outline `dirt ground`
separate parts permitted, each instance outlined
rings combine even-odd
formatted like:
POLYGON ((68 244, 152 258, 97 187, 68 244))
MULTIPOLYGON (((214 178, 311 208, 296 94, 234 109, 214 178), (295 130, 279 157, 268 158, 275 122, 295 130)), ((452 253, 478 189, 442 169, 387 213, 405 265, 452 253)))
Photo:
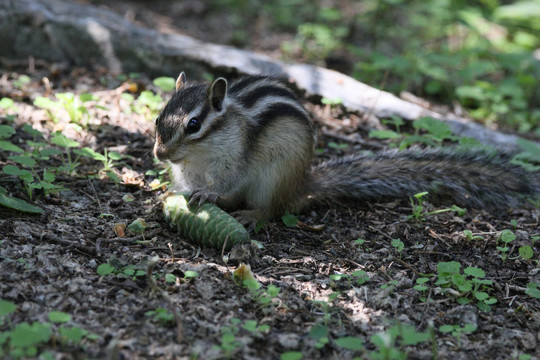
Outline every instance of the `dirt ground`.
MULTIPOLYGON (((515 359, 540 358, 540 300, 526 293, 528 282, 540 283, 540 268, 538 264, 539 209, 521 208, 495 214, 472 208, 462 217, 452 212, 428 215, 424 221, 409 220, 412 210, 409 200, 318 208, 298 217, 305 226, 288 227, 278 220, 250 238, 262 244, 223 254, 220 250, 198 247, 181 238, 165 224, 160 201, 163 189, 152 190, 150 184, 157 178, 146 171, 163 168, 151 159, 153 124, 141 115, 128 112, 122 92, 156 89, 143 73, 128 90, 125 81, 102 70, 96 71, 38 62, 0 69, 0 96, 14 99, 18 110, 13 124, 0 109, 0 124, 13 125, 16 131, 9 141, 24 148, 29 136, 21 127, 29 123, 48 138, 53 130, 63 130, 67 136, 98 152, 117 151, 124 156, 113 167, 118 183, 100 171, 101 163, 82 157, 74 175, 61 175, 56 179, 67 191, 45 196, 38 191, 33 202, 45 210, 41 215, 30 215, 0 207, 0 298, 18 305, 8 321, 0 322, 0 332, 22 322, 48 322, 47 313, 60 310, 73 316, 69 323, 98 336, 67 343, 59 334, 38 348, 41 353, 48 352, 58 359, 182 359, 275 359, 288 352, 301 352, 304 359, 399 359, 515 359), (62 116, 55 125, 43 110, 31 105, 36 96, 66 91, 95 93, 102 108, 93 108, 88 127, 78 131, 62 116), (497 301, 481 311, 472 294, 437 283, 438 263, 459 262, 461 275, 466 267, 481 267, 492 284, 484 290, 497 301), (250 290, 235 282, 232 275, 241 261, 249 264, 262 289, 250 290), (125 234, 118 233, 118 224, 129 224, 140 217, 148 226, 142 235, 126 230, 125 234), (473 324, 473 332, 442 332, 440 326, 473 324), (516 235, 504 257, 501 231, 510 230, 516 235), (356 350, 339 339, 350 337, 361 338, 364 350, 356 350), (517 253, 522 245, 532 246, 535 256, 527 261, 517 253), (32 78, 22 89, 12 84, 24 72, 32 78), (107 275, 98 275, 98 266, 108 262, 115 270, 107 275), (426 278, 425 289, 414 288, 420 278, 426 278), (467 239, 466 229, 479 238, 467 239)), ((323 105, 305 104, 319 126, 319 147, 326 149, 319 159, 362 150, 377 150, 387 145, 366 137, 373 125, 360 114, 351 114, 323 105), (329 146, 330 142, 343 143, 347 137, 348 148, 329 146)), ((13 196, 28 199, 18 179, 3 175, 0 184, 13 196)), ((54 156, 39 165, 52 168, 62 165, 59 156, 54 156)), ((0 154, 0 167, 12 163, 4 150, 0 154)), ((428 211, 440 209, 440 205, 424 204, 428 211)))

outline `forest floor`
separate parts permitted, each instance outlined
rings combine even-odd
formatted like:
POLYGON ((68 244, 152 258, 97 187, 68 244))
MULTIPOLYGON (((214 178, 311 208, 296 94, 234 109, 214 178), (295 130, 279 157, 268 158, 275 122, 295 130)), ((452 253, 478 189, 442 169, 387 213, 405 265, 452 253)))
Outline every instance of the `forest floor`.
MULTIPOLYGON (((0 298, 16 305, 16 310, 4 316, 5 303, 0 308, 0 356, 48 354, 54 358, 165 359, 188 358, 291 359, 347 359, 356 357, 370 359, 517 359, 540 358, 540 298, 532 283, 540 283, 539 250, 539 209, 520 208, 494 214, 471 208, 462 216, 454 212, 428 213, 444 207, 424 202, 422 214, 415 220, 409 199, 316 209, 299 216, 300 224, 289 228, 279 219, 250 237, 261 244, 224 254, 220 250, 198 247, 179 237, 164 221, 160 197, 166 191, 157 183, 163 166, 152 159, 154 103, 137 98, 147 88, 167 99, 171 93, 163 93, 143 74, 128 79, 107 73, 38 61, 0 69, 0 97, 13 98, 15 108, 0 109, 0 125, 12 126, 14 133, 4 139, 35 155, 31 174, 42 179, 50 172, 55 172, 54 190, 33 189, 31 200, 23 178, 2 174, 0 185, 11 196, 23 199, 43 209, 41 214, 32 215, 0 207, 0 298), (96 97, 82 104, 81 121, 75 125, 64 107, 49 112, 32 104, 36 97, 68 92, 92 94, 96 97), (240 262, 248 263, 261 288, 249 290, 234 281, 233 274, 240 262), (83 147, 120 154, 108 163, 74 154, 83 147), (25 333, 32 338, 43 325, 51 334, 40 341, 18 344, 23 321, 35 326, 25 333), (67 149, 52 142, 57 130, 79 143, 67 149), (125 227, 142 218, 147 226, 142 234, 125 227), (53 311, 69 314, 69 319, 55 317, 53 311), (17 82, 23 73, 29 76, 29 81, 17 82), (527 246, 533 250, 532 260, 526 254, 527 246)), ((319 128, 318 160, 354 152, 385 148, 388 144, 366 137, 374 125, 360 114, 350 114, 337 107, 306 103, 319 128)), ((0 166, 19 165, 15 152, 1 151, 0 166)))

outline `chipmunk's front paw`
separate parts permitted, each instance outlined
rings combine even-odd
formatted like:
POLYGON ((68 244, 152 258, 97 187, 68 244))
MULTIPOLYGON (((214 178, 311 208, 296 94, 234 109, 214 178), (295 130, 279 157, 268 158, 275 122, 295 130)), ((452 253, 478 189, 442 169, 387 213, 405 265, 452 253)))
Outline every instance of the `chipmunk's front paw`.
POLYGON ((197 204, 199 206, 206 202, 214 204, 218 198, 218 194, 214 192, 207 191, 206 189, 195 189, 197 190, 193 190, 189 196, 189 200, 188 205, 193 205, 197 204))
POLYGON ((239 222, 244 226, 245 226, 248 231, 253 231, 258 223, 261 219, 261 213, 256 210, 239 210, 230 214, 239 222))

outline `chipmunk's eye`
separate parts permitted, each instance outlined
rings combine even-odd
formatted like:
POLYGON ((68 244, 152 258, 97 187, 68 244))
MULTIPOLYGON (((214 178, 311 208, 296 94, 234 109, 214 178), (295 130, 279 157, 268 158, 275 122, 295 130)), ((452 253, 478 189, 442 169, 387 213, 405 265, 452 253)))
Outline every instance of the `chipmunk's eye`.
POLYGON ((189 120, 186 127, 186 133, 191 134, 196 132, 200 130, 201 126, 201 123, 197 118, 193 118, 189 120))

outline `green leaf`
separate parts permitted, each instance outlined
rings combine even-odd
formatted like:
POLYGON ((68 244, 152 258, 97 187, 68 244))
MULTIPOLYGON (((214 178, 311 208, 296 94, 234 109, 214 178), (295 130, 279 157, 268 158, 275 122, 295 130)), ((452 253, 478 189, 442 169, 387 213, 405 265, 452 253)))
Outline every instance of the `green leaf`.
POLYGON ((335 340, 336 345, 340 347, 348 350, 357 351, 361 350, 364 348, 362 339, 357 337, 343 337, 335 340))
POLYGON ((280 360, 300 360, 304 357, 303 356, 302 352, 294 351, 290 351, 282 354, 281 353, 280 360))
POLYGON ((15 304, 11 302, 6 300, 0 299, 0 317, 2 317, 14 312, 16 310, 16 306, 15 304))
POLYGON ((39 344, 43 342, 47 342, 50 338, 51 334, 51 330, 50 329, 51 325, 47 323, 41 323, 35 322, 31 325, 26 322, 22 322, 15 327, 11 332, 11 338, 10 345, 15 348, 25 348, 30 346, 39 344))
POLYGON ((143 233, 145 230, 147 226, 145 220, 141 218, 138 218, 135 220, 130 224, 129 224, 127 228, 132 232, 137 233, 143 233))
POLYGON ((0 139, 5 139, 11 137, 15 132, 15 131, 12 126, 6 125, 0 125, 0 139))
POLYGON ((478 278, 482 278, 486 275, 484 271, 480 268, 474 267, 467 267, 464 271, 465 274, 478 278))
POLYGON ((401 137, 402 135, 394 131, 388 130, 373 130, 369 132, 368 136, 373 138, 382 139, 396 139, 401 137))
POLYGON ((250 332, 254 332, 257 331, 257 321, 253 320, 248 320, 243 324, 242 328, 250 332))
POLYGON ((512 242, 514 239, 515 241, 516 235, 510 230, 503 230, 500 234, 500 240, 506 243, 512 242))
POLYGON ((14 152, 23 153, 24 151, 24 150, 8 141, 4 140, 0 140, 0 148, 1 150, 14 152))
POLYGON ((538 19, 540 16, 540 4, 536 1, 530 1, 519 1, 497 7, 494 12, 494 16, 499 19, 511 19, 515 20, 538 19))
POLYGON ((8 175, 20 176, 24 176, 28 174, 29 174, 28 170, 22 169, 21 170, 18 166, 9 164, 10 165, 5 165, 3 168, 3 172, 8 175))
POLYGON ((3 97, 4 98, 0 99, 0 108, 4 109, 8 109, 14 105, 14 101, 13 100, 9 98, 3 97))
POLYGON ((454 331, 455 327, 455 325, 443 325, 439 327, 439 331, 443 333, 448 333, 454 331))
POLYGON ((481 301, 485 300, 489 298, 489 295, 485 292, 480 291, 476 291, 475 293, 474 291, 474 295, 477 300, 481 301))
POLYGON ((54 182, 56 178, 54 174, 54 173, 47 169, 45 169, 43 173, 43 180, 50 183, 54 182))
POLYGON ((7 207, 23 212, 40 214, 44 210, 36 206, 32 205, 21 199, 16 198, 8 196, 4 194, 0 194, 0 204, 7 207))
POLYGON ((482 88, 474 86, 459 86, 456 90, 456 95, 461 98, 463 99, 467 99, 468 98, 481 101, 485 99, 486 97, 485 93, 482 88))
POLYGON ((402 338, 402 343, 405 345, 415 345, 422 342, 426 341, 430 338, 430 334, 427 332, 419 332, 411 325, 402 325, 402 328, 400 334, 402 338))
POLYGON ((22 165, 29 167, 34 167, 36 164, 36 160, 31 157, 32 156, 19 155, 15 155, 13 156, 9 156, 8 159, 12 160, 22 165))
POLYGON ((58 107, 59 105, 58 103, 47 98, 39 96, 34 100, 33 104, 38 107, 48 110, 52 110, 58 107))
POLYGON ((171 91, 175 90, 175 87, 176 81, 174 78, 170 77, 159 77, 153 80, 153 84, 164 91, 171 91))
POLYGON ((87 93, 84 93, 79 95, 79 98, 83 103, 89 101, 96 101, 100 99, 95 95, 87 93))
POLYGON ((198 273, 197 272, 188 270, 184 272, 184 278, 194 278, 198 276, 198 273))
POLYGON ((25 124, 22 126, 22 130, 28 134, 36 138, 40 137, 44 137, 43 136, 42 132, 34 128, 30 125, 29 124, 25 124))
POLYGON ((53 322, 54 323, 62 323, 69 322, 71 319, 71 315, 68 314, 64 312, 57 311, 53 311, 48 314, 49 321, 53 322))
POLYGON ((165 276, 165 281, 169 283, 175 283, 176 281, 176 276, 174 274, 168 273, 165 276))
POLYGON ((320 324, 316 324, 311 327, 311 328, 309 332, 309 336, 314 340, 318 340, 328 335, 328 328, 325 326, 320 324))
POLYGON ((519 249, 519 254, 524 260, 528 260, 532 258, 534 254, 532 249, 531 246, 525 245, 526 246, 521 246, 519 249))
POLYGON ((540 147, 533 142, 525 139, 520 138, 516 141, 519 146, 520 146, 522 150, 528 154, 530 159, 537 162, 540 162, 540 147))
POLYGON ((88 331, 83 329, 79 327, 60 327, 59 330, 60 335, 66 339, 71 342, 77 343, 81 341, 83 338, 88 332, 88 331))
POLYGON ((108 274, 112 273, 115 269, 113 266, 107 263, 105 263, 100 265, 99 265, 97 269, 97 273, 102 276, 108 275, 108 274))
POLYGON ((91 158, 98 161, 107 161, 106 157, 102 154, 96 152, 92 149, 87 147, 86 147, 79 149, 75 149, 74 152, 75 154, 91 158))
POLYGON ((108 157, 113 160, 118 161, 122 159, 123 158, 122 154, 112 151, 114 152, 108 152, 108 157))
POLYGON ((461 265, 460 263, 455 261, 450 261, 452 262, 439 262, 437 265, 437 270, 439 274, 440 275, 446 274, 444 275, 453 274, 459 274, 461 265))
POLYGON ((533 282, 531 282, 526 285, 527 289, 525 292, 528 295, 535 298, 540 299, 540 284, 533 282))
POLYGON ((436 138, 441 140, 452 137, 451 131, 449 125, 433 118, 429 117, 423 117, 413 122, 413 127, 417 129, 423 129, 425 130, 436 138))
POLYGON ((288 227, 295 227, 299 220, 295 215, 291 214, 287 211, 282 217, 282 220, 284 224, 288 227))
POLYGON ((350 146, 347 144, 343 143, 329 142, 328 145, 329 148, 332 148, 338 150, 346 149, 350 146))
POLYGON ((51 155, 57 155, 62 153, 59 149, 53 148, 47 148, 40 151, 40 155, 43 157, 48 157, 51 155))
POLYGON ((324 97, 321 99, 321 103, 326 105, 330 105, 333 106, 342 104, 343 102, 341 98, 337 98, 333 99, 324 97))
POLYGON ((79 147, 80 145, 78 142, 68 138, 60 132, 56 132, 55 134, 50 140, 52 143, 63 148, 79 147))

